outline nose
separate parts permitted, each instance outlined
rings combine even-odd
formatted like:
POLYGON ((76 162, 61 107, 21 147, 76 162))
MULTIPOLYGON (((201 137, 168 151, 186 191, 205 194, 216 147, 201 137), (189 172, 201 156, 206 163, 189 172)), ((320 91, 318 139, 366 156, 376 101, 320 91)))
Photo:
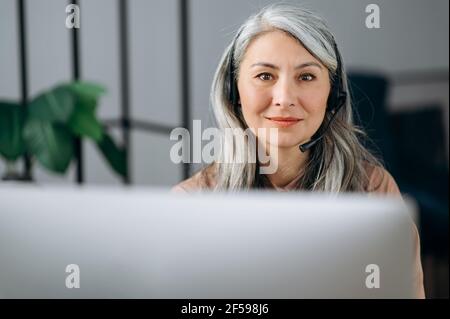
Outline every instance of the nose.
POLYGON ((292 82, 286 79, 280 79, 273 88, 273 101, 276 106, 287 107, 296 105, 297 101, 296 91, 292 82))

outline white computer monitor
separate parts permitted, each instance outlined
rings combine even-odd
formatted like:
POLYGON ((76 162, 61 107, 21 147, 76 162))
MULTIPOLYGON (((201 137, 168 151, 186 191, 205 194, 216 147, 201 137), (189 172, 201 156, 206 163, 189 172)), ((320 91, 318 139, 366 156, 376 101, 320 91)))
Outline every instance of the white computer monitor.
POLYGON ((411 211, 414 207, 394 199, 368 197, 361 194, 334 196, 306 193, 247 192, 238 194, 214 193, 181 194, 171 193, 166 189, 148 188, 19 186, 8 184, 0 186, 0 298, 276 298, 413 298, 412 271, 414 265, 411 211))

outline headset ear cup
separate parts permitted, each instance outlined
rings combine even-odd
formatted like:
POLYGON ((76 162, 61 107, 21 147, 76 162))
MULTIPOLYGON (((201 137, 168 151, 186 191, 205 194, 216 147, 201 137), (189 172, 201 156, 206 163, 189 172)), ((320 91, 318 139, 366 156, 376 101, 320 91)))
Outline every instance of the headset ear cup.
POLYGON ((228 62, 228 68, 225 81, 226 93, 226 95, 230 103, 232 103, 233 98, 232 87, 232 81, 230 77, 231 77, 232 72, 231 61, 232 59, 230 58, 228 62))
POLYGON ((336 110, 338 94, 337 92, 338 88, 336 87, 336 83, 333 83, 331 89, 328 99, 327 106, 327 111, 333 111, 335 108, 336 110))
POLYGON ((234 70, 233 59, 234 61, 233 54, 234 46, 231 50, 230 55, 228 61, 227 79, 228 93, 228 98, 232 103, 234 100, 234 96, 233 87, 234 83, 233 78, 234 70))
POLYGON ((233 56, 234 55, 230 54, 230 58, 228 62, 228 73, 226 78, 227 82, 226 86, 228 87, 228 98, 235 112, 239 107, 240 102, 239 99, 239 95, 236 82, 234 73, 235 73, 233 62, 233 56))

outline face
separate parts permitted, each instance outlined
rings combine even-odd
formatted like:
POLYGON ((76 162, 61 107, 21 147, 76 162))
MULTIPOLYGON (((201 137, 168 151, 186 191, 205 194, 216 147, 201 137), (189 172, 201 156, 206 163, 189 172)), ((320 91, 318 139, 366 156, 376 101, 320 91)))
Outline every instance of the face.
POLYGON ((248 126, 257 134, 254 129, 263 128, 278 128, 278 147, 287 148, 296 147, 303 142, 307 142, 320 126, 324 118, 330 86, 328 69, 305 49, 298 41, 281 31, 271 31, 256 38, 249 45, 241 63, 238 78, 238 87, 243 116, 248 126))

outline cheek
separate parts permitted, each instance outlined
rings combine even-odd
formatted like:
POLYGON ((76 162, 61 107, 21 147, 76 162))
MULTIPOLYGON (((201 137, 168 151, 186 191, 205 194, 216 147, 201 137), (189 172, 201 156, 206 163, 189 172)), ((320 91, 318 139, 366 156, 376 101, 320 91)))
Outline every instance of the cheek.
POLYGON ((301 104, 306 113, 310 115, 320 114, 324 114, 326 109, 329 92, 329 90, 324 88, 320 89, 312 90, 305 91, 301 98, 301 104))
POLYGON ((261 118, 261 113, 269 107, 271 99, 270 92, 260 88, 250 87, 249 85, 241 84, 239 87, 239 91, 242 110, 244 117, 249 125, 261 118))
POLYGON ((315 90, 305 91, 302 97, 300 102, 303 108, 305 114, 305 118, 304 125, 299 127, 299 132, 298 136, 301 137, 300 141, 304 142, 311 138, 317 131, 321 125, 325 116, 327 106, 327 102, 329 93, 325 86, 320 89, 315 90))

